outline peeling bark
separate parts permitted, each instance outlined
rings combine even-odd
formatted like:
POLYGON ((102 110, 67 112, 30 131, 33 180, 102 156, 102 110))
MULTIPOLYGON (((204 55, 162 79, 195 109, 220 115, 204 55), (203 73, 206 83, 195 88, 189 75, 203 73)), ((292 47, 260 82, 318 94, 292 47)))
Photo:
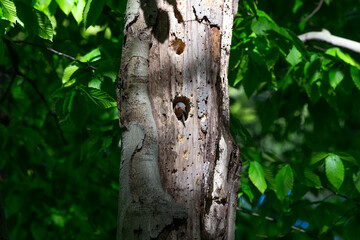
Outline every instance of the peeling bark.
POLYGON ((119 198, 119 215, 117 239, 234 239, 237 192, 239 187, 240 171, 239 151, 229 132, 229 104, 227 75, 230 49, 233 19, 237 9, 237 0, 143 0, 128 0, 122 61, 118 91, 118 102, 120 122, 123 127, 119 198), (186 105, 187 117, 184 125, 174 113, 174 105, 180 101, 186 105))

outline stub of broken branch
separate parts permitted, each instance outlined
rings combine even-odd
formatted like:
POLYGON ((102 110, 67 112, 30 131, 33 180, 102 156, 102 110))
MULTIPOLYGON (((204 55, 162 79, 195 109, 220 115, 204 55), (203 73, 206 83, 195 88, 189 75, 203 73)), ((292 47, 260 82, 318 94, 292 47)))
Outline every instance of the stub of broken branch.
POLYGON ((328 30, 324 29, 322 31, 316 32, 309 32, 298 36, 299 38, 302 42, 313 41, 319 41, 323 42, 339 47, 344 48, 357 53, 360 53, 360 43, 355 41, 340 37, 331 34, 328 30))

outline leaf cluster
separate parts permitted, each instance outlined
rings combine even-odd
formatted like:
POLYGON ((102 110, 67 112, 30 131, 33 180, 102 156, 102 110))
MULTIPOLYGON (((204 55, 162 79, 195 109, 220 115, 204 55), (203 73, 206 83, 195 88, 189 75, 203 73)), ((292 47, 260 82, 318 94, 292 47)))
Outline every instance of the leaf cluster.
MULTIPOLYGON (((352 25, 352 19, 347 17, 336 23, 331 18, 326 25, 323 21, 324 16, 330 18, 329 8, 333 9, 332 16, 344 15, 343 11, 351 11, 353 1, 345 1, 343 8, 339 8, 339 3, 325 1, 322 12, 316 13, 310 20, 302 21, 313 11, 313 5, 309 5, 310 1, 298 0, 294 2, 278 1, 259 1, 258 5, 247 1, 240 5, 240 11, 235 21, 229 73, 231 105, 231 132, 241 147, 243 166, 237 223, 237 234, 239 238, 256 239, 255 236, 272 237, 285 237, 289 239, 328 239, 336 236, 342 239, 354 239, 358 231, 354 227, 359 218, 360 183, 359 181, 360 169, 359 141, 360 117, 357 104, 360 100, 359 75, 359 55, 321 43, 310 43, 305 45, 298 39, 297 34, 318 30, 313 26, 325 27, 332 32, 346 34, 346 24, 352 25), (342 32, 338 25, 343 26, 342 32)), ((356 40, 359 32, 340 36, 356 40)), ((356 14, 354 18, 359 19, 356 14)))
POLYGON ((118 122, 118 115, 115 90, 121 55, 121 44, 123 37, 123 24, 126 1, 72 0, 0 0, 0 168, 0 190, 5 207, 7 223, 11 239, 110 239, 116 235, 119 157, 120 153, 119 142, 121 134, 118 122))

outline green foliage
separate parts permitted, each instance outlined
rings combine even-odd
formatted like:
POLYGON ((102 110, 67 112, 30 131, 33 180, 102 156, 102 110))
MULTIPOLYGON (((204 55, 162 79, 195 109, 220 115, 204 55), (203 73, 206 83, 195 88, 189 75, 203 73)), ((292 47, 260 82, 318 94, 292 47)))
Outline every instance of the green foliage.
POLYGON ((296 36, 311 31, 320 31, 325 28, 335 35, 354 40, 359 39, 360 31, 354 31, 360 18, 358 11, 360 4, 355 1, 325 1, 316 14, 307 18, 315 8, 313 2, 305 0, 294 1, 261 1, 255 6, 253 1, 240 2, 239 13, 235 20, 229 74, 231 106, 231 131, 241 148, 243 166, 242 183, 237 220, 237 239, 258 239, 254 236, 294 239, 346 239, 356 234, 356 227, 351 224, 359 218, 358 203, 360 196, 360 153, 358 149, 360 142, 360 117, 357 105, 360 100, 360 56, 355 53, 316 41, 303 44, 296 36), (261 166, 263 174, 254 175, 254 163, 261 166))
POLYGON ((0 0, 0 87, 0 189, 6 209, 7 223, 11 239, 112 239, 116 234, 119 162, 120 152, 118 144, 121 136, 116 105, 116 79, 121 57, 122 28, 124 17, 124 6, 111 1, 104 2, 98 16, 88 16, 86 28, 83 20, 85 6, 90 1, 80 0, 18 0, 12 1, 0 0))
POLYGON ((292 190, 293 186, 293 173, 291 168, 289 165, 285 165, 276 175, 276 194, 279 199, 279 200, 283 201, 288 193, 292 190))
POLYGON ((344 178, 344 166, 339 156, 338 156, 334 154, 330 154, 326 157, 325 161, 326 175, 330 183, 337 189, 339 189, 343 182, 344 178))
POLYGON ((249 173, 249 177, 251 180, 261 193, 264 193, 267 187, 267 185, 265 181, 264 172, 262 167, 261 164, 255 161, 254 162, 250 162, 249 173))

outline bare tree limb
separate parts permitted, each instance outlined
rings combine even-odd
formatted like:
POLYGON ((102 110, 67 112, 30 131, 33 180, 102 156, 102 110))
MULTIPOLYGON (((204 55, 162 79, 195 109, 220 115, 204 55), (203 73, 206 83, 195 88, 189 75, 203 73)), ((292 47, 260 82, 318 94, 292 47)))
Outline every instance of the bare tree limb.
POLYGON ((320 32, 309 32, 298 36, 299 38, 302 42, 313 41, 320 41, 339 47, 344 48, 349 50, 360 54, 360 43, 355 41, 340 37, 332 35, 328 30, 324 29, 320 32))
POLYGON ((306 17, 301 20, 301 22, 304 21, 306 21, 313 17, 320 9, 324 1, 325 0, 320 0, 319 3, 318 3, 316 8, 306 17))
MULTIPOLYGON (((237 211, 240 211, 246 214, 252 215, 253 216, 262 218, 268 221, 276 223, 277 221, 277 220, 271 217, 265 216, 261 216, 260 214, 253 212, 249 210, 238 207, 237 206, 237 211)), ((311 233, 302 228, 294 226, 291 226, 292 231, 298 231, 304 233, 310 237, 314 239, 316 239, 316 236, 315 236, 311 233)), ((278 236, 278 237, 282 237, 286 236, 286 234, 278 236)), ((259 237, 266 237, 268 236, 264 236, 258 235, 260 236, 256 235, 259 237)))
POLYGON ((58 51, 52 48, 43 46, 29 42, 23 41, 11 41, 14 43, 21 44, 25 44, 33 46, 40 48, 45 49, 59 56, 61 56, 67 58, 76 62, 80 64, 85 65, 90 68, 94 70, 96 70, 96 67, 91 65, 89 62, 83 62, 71 56, 64 53, 58 51))

